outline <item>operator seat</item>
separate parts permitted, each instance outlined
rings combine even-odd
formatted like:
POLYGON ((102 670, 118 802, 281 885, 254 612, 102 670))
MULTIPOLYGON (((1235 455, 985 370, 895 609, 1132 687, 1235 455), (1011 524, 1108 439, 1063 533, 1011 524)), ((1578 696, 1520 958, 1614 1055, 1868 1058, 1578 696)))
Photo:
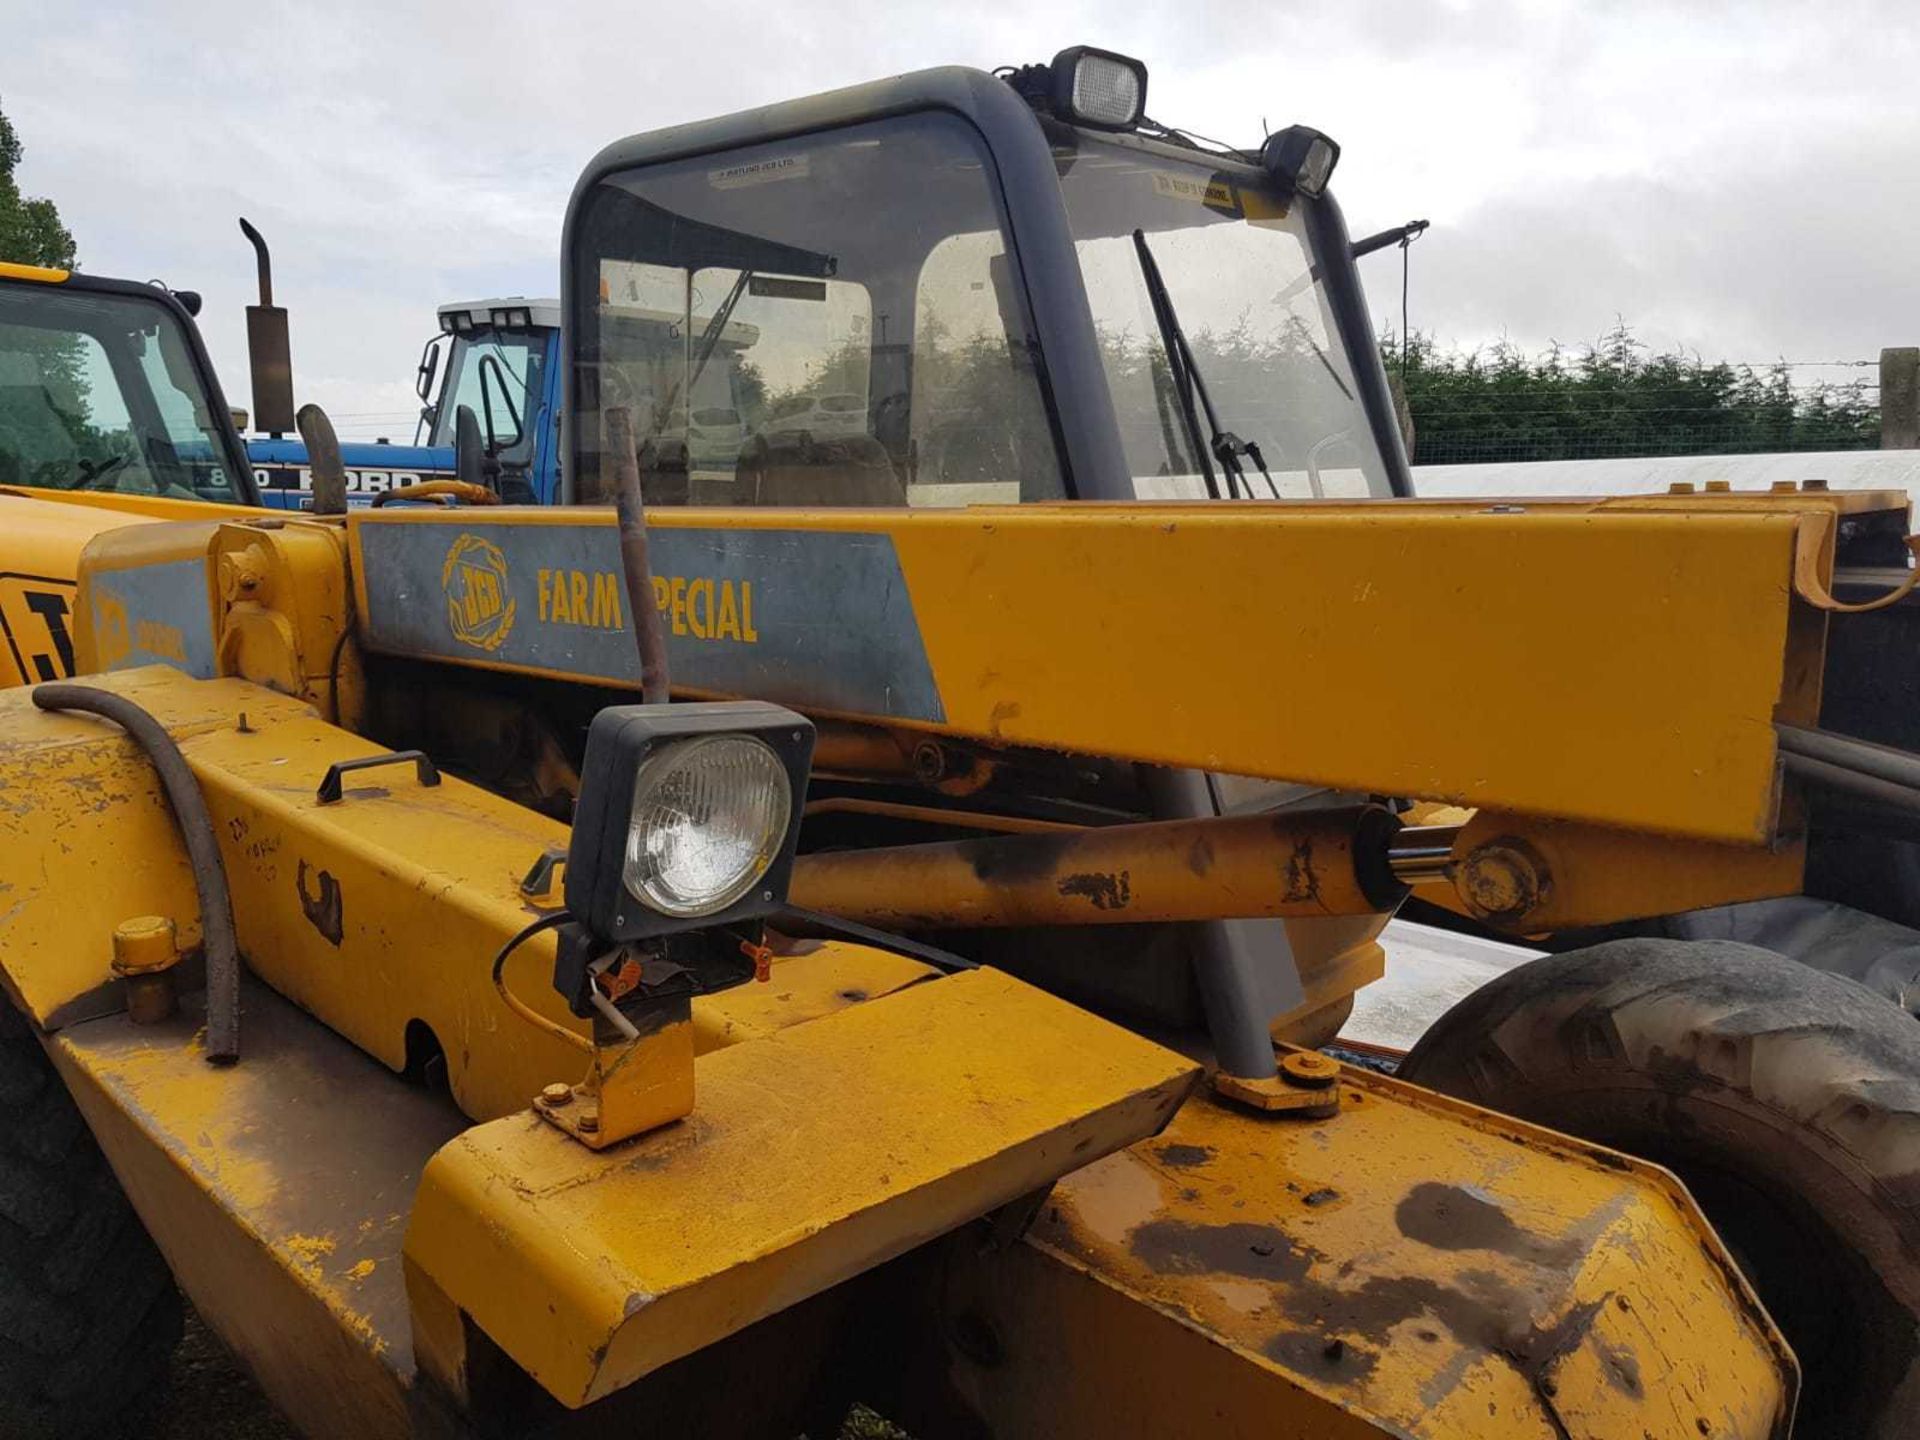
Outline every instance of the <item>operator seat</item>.
POLYGON ((738 470, 744 492, 741 503, 778 507, 896 507, 906 505, 906 492, 883 446, 870 435, 835 436, 818 440, 807 430, 754 435, 742 448, 738 470))
POLYGON ((690 466, 688 447, 683 439, 655 437, 642 442, 637 455, 642 497, 647 505, 684 505, 689 504, 690 466))

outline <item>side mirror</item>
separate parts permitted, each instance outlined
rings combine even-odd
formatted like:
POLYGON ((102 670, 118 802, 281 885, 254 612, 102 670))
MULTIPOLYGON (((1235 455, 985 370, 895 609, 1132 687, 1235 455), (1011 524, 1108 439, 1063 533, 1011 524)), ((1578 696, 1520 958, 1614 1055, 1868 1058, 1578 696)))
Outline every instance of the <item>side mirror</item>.
POLYGON ((249 427, 249 414, 247 410, 236 407, 229 410, 229 418, 235 430, 244 433, 249 427))
POLYGON ((497 464, 488 453, 479 422, 470 406, 462 405, 456 409, 454 433, 455 467, 456 478, 464 483, 491 488, 489 469, 497 470, 497 464))
POLYGON ((288 318, 286 310, 272 303, 270 258, 264 237, 244 217, 239 221, 242 230, 256 250, 260 298, 260 304, 246 307, 248 342, 254 414, 260 429, 277 438, 295 429, 288 318))
POLYGON ((439 345, 440 336, 435 335, 425 346, 416 373, 416 395, 423 403, 430 404, 433 381, 437 373, 441 351, 439 345))

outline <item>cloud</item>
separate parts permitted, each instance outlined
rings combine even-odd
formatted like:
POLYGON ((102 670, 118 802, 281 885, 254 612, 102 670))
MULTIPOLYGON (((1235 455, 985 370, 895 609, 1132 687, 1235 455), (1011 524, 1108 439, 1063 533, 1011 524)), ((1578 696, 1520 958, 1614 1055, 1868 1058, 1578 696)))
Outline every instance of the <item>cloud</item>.
MULTIPOLYGON (((1319 124, 1345 146, 1336 187, 1357 233, 1423 214, 1436 224, 1413 252, 1413 324, 1458 342, 1586 340, 1622 315, 1650 338, 1734 359, 1865 354, 1918 339, 1905 235, 1920 216, 1920 110, 1910 100, 1920 49, 1908 7, 1891 0, 1686 5, 1307 0, 1277 13, 1266 0, 1206 0, 1132 13, 995 0, 925 11, 887 0, 775 5, 718 0, 692 8, 480 1, 331 5, 185 0, 64 12, 59 27, 10 25, 0 98, 26 143, 25 188, 56 199, 90 269, 202 289, 209 346, 237 402, 246 391, 242 307, 252 296, 252 259, 233 222, 247 213, 274 242, 278 299, 290 308, 301 396, 381 424, 412 411, 411 370, 441 300, 556 290, 561 219, 574 179, 595 151, 621 136, 929 64, 1036 61, 1077 40, 1105 44, 1149 61, 1151 113, 1199 132, 1251 144, 1264 122, 1319 124)), ((1398 269, 1391 254, 1365 262, 1380 317, 1398 316, 1398 269)))

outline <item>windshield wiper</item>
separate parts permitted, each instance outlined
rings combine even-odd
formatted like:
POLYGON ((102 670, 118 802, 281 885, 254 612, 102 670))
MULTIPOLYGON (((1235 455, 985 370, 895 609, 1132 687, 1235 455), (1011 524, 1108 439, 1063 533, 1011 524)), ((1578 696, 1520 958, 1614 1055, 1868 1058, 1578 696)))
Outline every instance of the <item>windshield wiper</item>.
POLYGON ((1257 442, 1243 440, 1221 425, 1189 343, 1175 313, 1171 298, 1143 230, 1136 229, 1132 236, 1188 432, 1211 499, 1221 498, 1208 453, 1218 459, 1225 474, 1230 498, 1254 498, 1239 457, 1245 455, 1254 461, 1275 499, 1279 495, 1257 442), (1196 396, 1205 413, 1210 436, 1203 441, 1194 401, 1196 396))
POLYGON ((75 461, 82 477, 80 484, 71 488, 94 488, 101 479, 129 463, 131 457, 123 452, 96 464, 83 458, 75 461))

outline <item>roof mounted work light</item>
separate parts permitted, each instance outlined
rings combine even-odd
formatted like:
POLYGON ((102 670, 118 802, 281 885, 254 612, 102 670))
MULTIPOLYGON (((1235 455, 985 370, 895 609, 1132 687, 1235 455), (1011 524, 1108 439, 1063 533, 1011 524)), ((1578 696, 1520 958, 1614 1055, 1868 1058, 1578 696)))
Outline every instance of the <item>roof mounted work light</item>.
POLYGON ((1302 194, 1316 198, 1322 194, 1339 158, 1340 146, 1324 133, 1304 125, 1295 125, 1268 137, 1261 148, 1261 163, 1281 184, 1302 194))
POLYGON ((1006 78, 1029 102, 1064 120, 1100 129, 1127 130, 1143 119, 1147 86, 1147 71, 1143 62, 1119 54, 1087 46, 1074 46, 1059 52, 1049 64, 1021 67, 1006 78))

